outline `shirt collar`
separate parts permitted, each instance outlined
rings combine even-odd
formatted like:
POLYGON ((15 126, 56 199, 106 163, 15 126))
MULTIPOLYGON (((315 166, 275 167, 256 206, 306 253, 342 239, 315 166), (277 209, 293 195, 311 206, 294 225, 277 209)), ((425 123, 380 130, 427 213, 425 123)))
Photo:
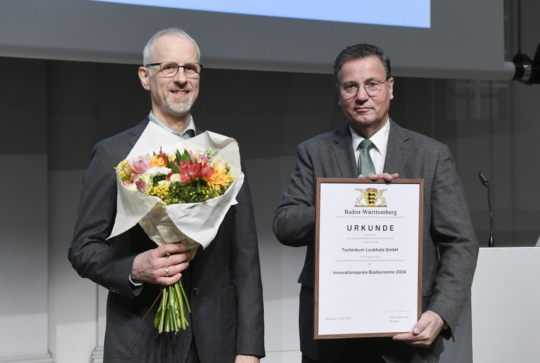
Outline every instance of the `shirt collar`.
POLYGON ((184 131, 182 135, 174 131, 157 119, 154 115, 152 111, 150 111, 149 117, 150 121, 156 124, 161 127, 167 131, 184 139, 188 139, 195 136, 196 135, 196 131, 194 123, 193 118, 194 117, 190 116, 190 121, 187 127, 184 131))
MULTIPOLYGON (((379 151, 383 158, 385 157, 387 149, 388 139, 390 127, 390 123, 388 119, 385 125, 378 132, 373 135, 370 139, 373 143, 375 148, 379 151)), ((358 134, 349 126, 351 132, 352 138, 353 150, 357 150, 360 144, 365 138, 358 134)))

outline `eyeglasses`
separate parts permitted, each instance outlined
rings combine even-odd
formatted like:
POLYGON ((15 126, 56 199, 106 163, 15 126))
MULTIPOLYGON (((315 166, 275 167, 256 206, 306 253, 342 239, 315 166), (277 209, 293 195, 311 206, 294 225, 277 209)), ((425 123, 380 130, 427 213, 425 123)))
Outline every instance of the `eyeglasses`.
POLYGON ((154 63, 145 65, 145 67, 156 66, 160 66, 160 72, 163 76, 168 77, 173 77, 177 74, 179 69, 182 68, 184 69, 184 72, 187 78, 199 78, 203 65, 198 63, 189 63, 182 65, 180 65, 175 62, 169 61, 164 61, 166 62, 154 63))
POLYGON ((340 93, 343 98, 346 99, 352 98, 357 96, 360 86, 363 86, 366 92, 370 96, 374 96, 378 94, 382 89, 382 85, 389 80, 387 79, 381 82, 379 81, 370 81, 366 84, 348 83, 344 84, 340 86, 340 93))

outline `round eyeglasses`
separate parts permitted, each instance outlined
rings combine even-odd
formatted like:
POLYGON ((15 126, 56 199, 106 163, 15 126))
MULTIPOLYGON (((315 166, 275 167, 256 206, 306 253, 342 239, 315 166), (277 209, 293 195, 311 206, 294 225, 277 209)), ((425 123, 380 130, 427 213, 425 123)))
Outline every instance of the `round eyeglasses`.
POLYGON ((370 96, 374 96, 378 94, 382 89, 382 85, 389 80, 387 79, 381 82, 372 80, 364 84, 352 83, 347 83, 340 86, 340 93, 343 98, 346 99, 352 98, 357 96, 360 86, 363 86, 366 92, 370 96))
POLYGON ((179 69, 182 68, 184 69, 184 72, 187 78, 199 78, 203 65, 198 63, 188 63, 183 65, 179 65, 178 63, 170 61, 164 61, 166 62, 154 63, 145 65, 145 67, 156 66, 160 66, 160 72, 163 76, 168 77, 173 77, 177 74, 179 69))

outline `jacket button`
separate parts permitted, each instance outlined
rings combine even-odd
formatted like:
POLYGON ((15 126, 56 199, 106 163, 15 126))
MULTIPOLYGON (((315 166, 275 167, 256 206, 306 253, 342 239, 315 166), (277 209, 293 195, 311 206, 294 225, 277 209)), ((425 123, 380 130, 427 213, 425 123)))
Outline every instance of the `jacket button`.
POLYGON ((198 289, 196 288, 195 287, 192 291, 193 296, 197 296, 198 292, 198 289))

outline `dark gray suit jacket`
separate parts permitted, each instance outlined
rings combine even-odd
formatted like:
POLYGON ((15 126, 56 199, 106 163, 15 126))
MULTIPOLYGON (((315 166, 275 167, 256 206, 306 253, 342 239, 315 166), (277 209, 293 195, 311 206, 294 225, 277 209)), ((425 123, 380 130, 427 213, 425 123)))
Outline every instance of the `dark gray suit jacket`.
MULTIPOLYGON (((478 254, 478 244, 471 223, 461 183, 448 147, 430 138, 402 128, 391 120, 390 130, 384 172, 397 173, 401 179, 424 179, 423 262, 422 307, 424 311, 429 309, 440 315, 450 328, 449 334, 454 334, 461 312, 469 294, 478 254)), ((315 215, 316 178, 357 178, 358 174, 349 126, 347 125, 341 129, 314 137, 298 146, 297 165, 275 215, 273 226, 276 236, 282 244, 290 246, 308 246, 305 262, 299 281, 303 285, 300 298, 300 331, 302 352, 313 359, 331 363, 343 348, 345 340, 313 340, 313 310, 315 215)), ((442 342, 438 338, 427 351, 432 351, 432 356, 438 356, 443 350, 442 342)), ((424 359, 411 358, 410 361, 434 361, 433 357, 424 359)), ((426 356, 426 349, 421 353, 426 356)))
POLYGON ((184 362, 194 336, 201 362, 206 363, 234 362, 236 354, 264 356, 264 330, 262 288, 257 240, 249 185, 246 178, 237 198, 238 204, 230 208, 213 242, 203 251, 201 247, 183 276, 183 283, 192 308, 192 314, 188 314, 189 327, 185 332, 159 334, 152 324, 157 310, 156 305, 146 319, 142 319, 158 295, 159 286, 146 283, 141 287, 133 289, 128 280, 135 256, 144 251, 157 247, 138 225, 119 236, 106 241, 113 227, 116 213, 117 187, 114 167, 128 155, 149 122, 148 118, 137 126, 111 138, 101 141, 94 147, 89 167, 84 178, 78 218, 69 254, 70 261, 79 274, 109 289, 105 343, 104 362, 139 362, 150 363, 184 362))

